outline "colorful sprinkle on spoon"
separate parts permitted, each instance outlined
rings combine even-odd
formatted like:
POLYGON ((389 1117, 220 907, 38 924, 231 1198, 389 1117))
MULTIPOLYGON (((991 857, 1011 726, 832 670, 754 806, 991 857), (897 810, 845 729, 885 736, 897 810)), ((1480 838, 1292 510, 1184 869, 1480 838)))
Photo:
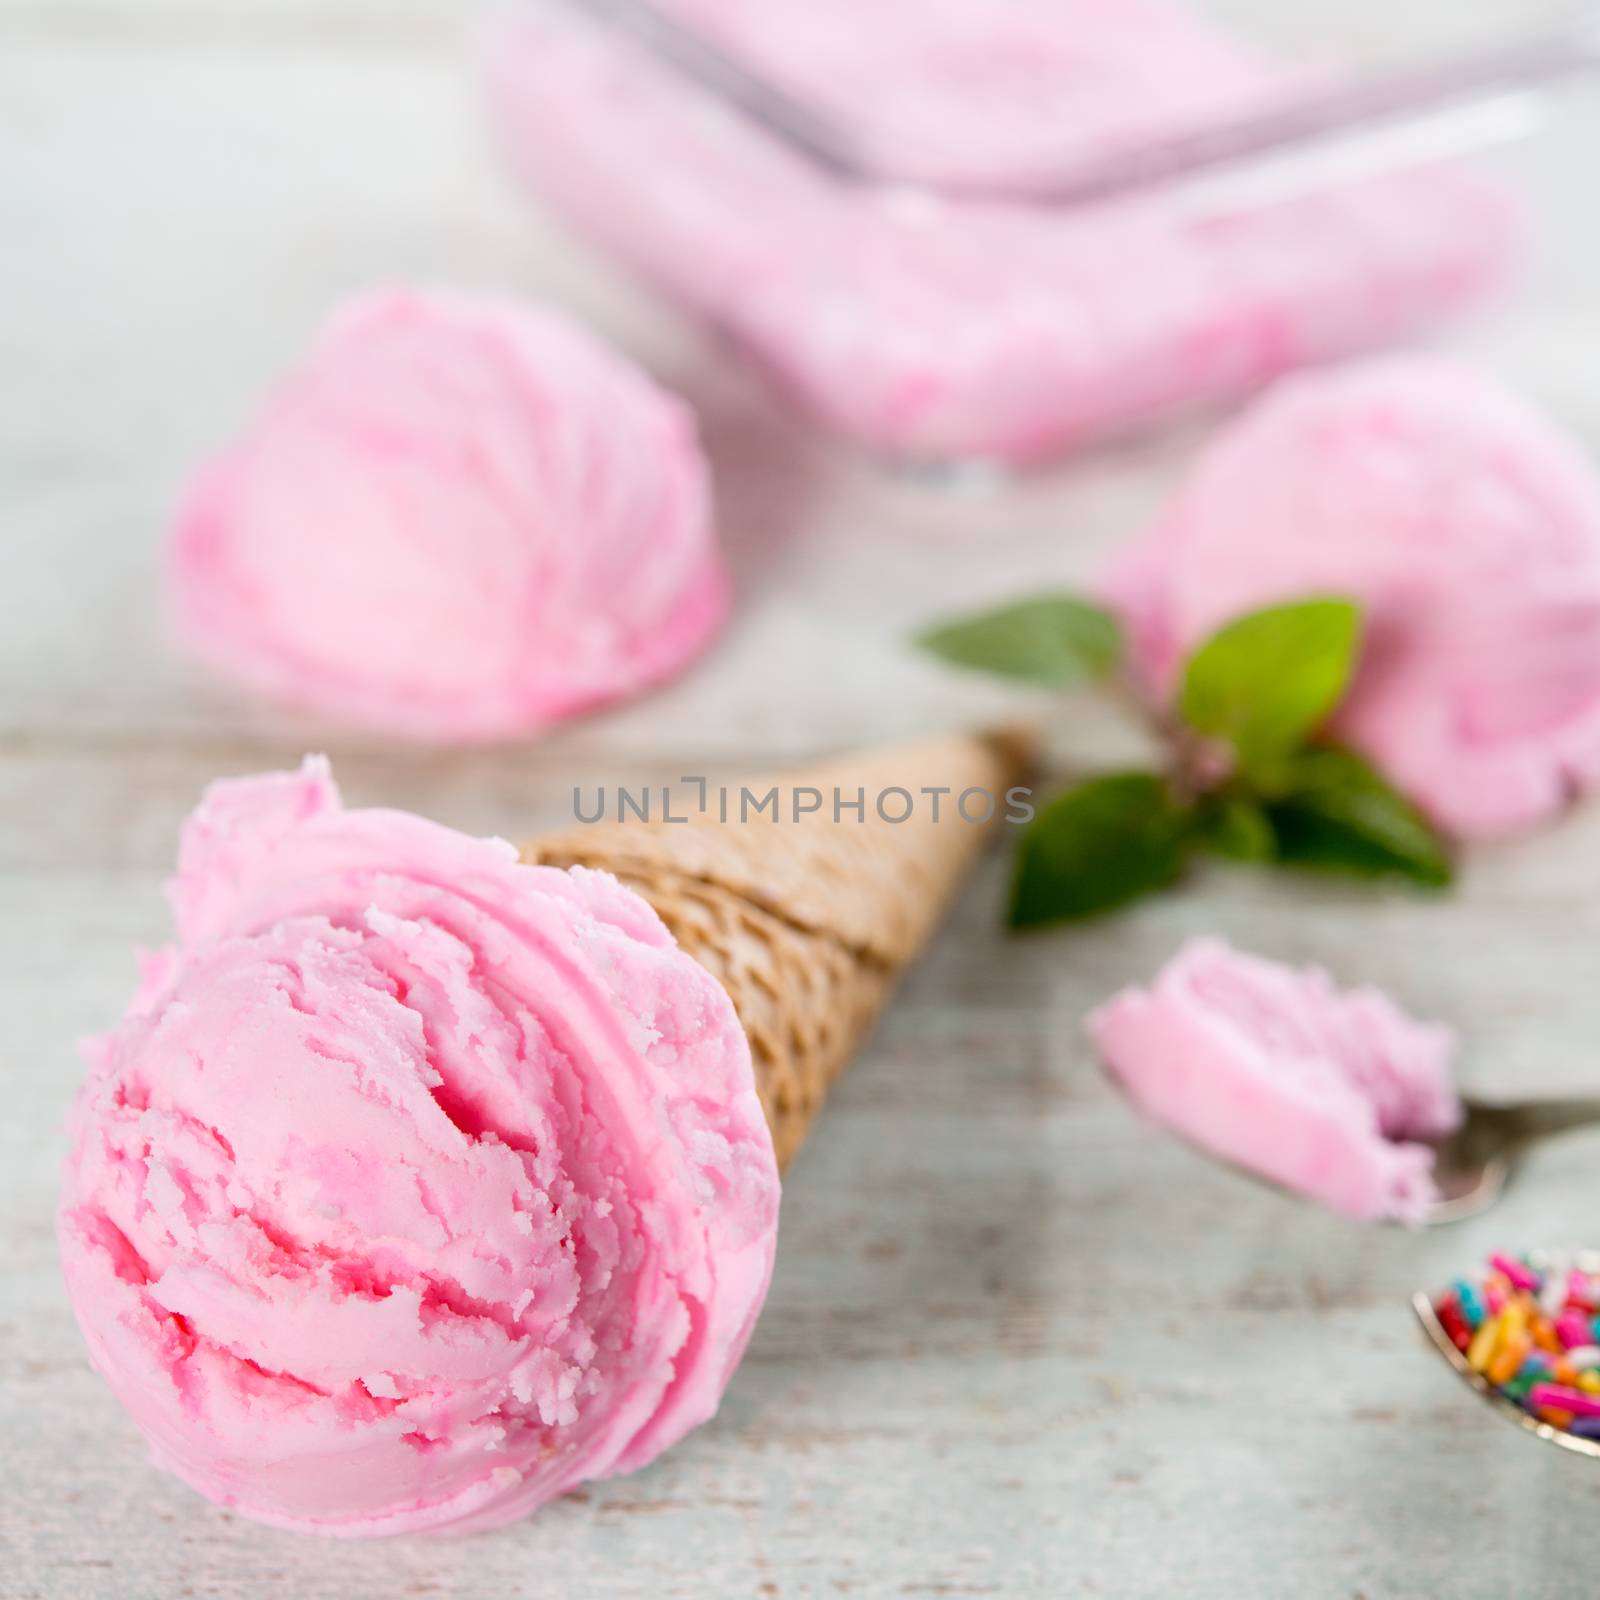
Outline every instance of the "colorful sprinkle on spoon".
POLYGON ((1600 1460, 1600 1252, 1535 1251, 1523 1254, 1496 1253, 1479 1272, 1464 1276, 1437 1293, 1413 1295, 1413 1309, 1434 1348, 1464 1382, 1505 1417, 1550 1443, 1600 1460))

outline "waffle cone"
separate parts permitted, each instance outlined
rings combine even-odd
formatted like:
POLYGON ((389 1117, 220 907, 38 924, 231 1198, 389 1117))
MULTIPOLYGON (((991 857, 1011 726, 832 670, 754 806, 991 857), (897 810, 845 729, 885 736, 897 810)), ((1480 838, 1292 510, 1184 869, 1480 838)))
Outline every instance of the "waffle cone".
MULTIPOLYGON (((1030 743, 1018 734, 953 736, 886 747, 726 788, 726 807, 713 789, 703 812, 684 805, 676 789, 673 806, 690 820, 602 822, 545 834, 523 845, 525 860, 564 867, 581 866, 609 871, 651 903, 684 950, 709 970, 728 992, 749 1038, 759 1091, 781 1164, 787 1164, 806 1136, 832 1083, 866 1037, 901 972, 927 942, 989 830, 964 818, 957 803, 966 790, 980 790, 993 800, 995 818, 1004 815, 1006 790, 1026 779, 1030 743), (881 795, 890 817, 914 806, 906 821, 887 822, 875 803, 881 795), (776 789, 778 812, 753 807, 776 789), (795 813, 812 803, 811 790, 820 795, 820 809, 795 813), (944 789, 934 820, 932 788, 944 789), (854 813, 860 790, 864 816, 854 813)), ((967 813, 980 817, 986 802, 972 795, 967 813)))

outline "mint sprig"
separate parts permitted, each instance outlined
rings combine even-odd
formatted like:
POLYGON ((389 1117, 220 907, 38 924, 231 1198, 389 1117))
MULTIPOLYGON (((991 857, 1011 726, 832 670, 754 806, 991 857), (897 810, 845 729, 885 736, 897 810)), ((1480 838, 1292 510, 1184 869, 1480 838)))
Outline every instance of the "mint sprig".
POLYGON ((1196 847, 1227 859, 1244 862, 1269 862, 1280 856, 1277 830, 1270 812, 1255 796, 1237 792, 1207 796, 1195 804, 1190 817, 1190 835, 1196 847))
POLYGON ((1029 599, 962 620, 937 625, 918 636, 920 645, 956 665, 1054 687, 1066 687, 1107 677, 1119 664, 1124 649, 1120 620, 1108 610, 1069 594, 1054 594, 1029 599))
POLYGON ((1019 848, 1010 909, 1010 925, 1021 928, 1108 911, 1176 881, 1184 869, 1187 853, 1188 816, 1160 775, 1146 772, 1127 772, 1093 779, 1060 795, 1043 808, 1024 835, 1019 848))
POLYGON ((1192 652, 1183 671, 1177 706, 1184 723, 1196 733, 1228 743, 1242 767, 1255 772, 1307 742, 1345 695, 1354 668, 1360 633, 1359 609, 1346 599, 1314 599, 1246 614, 1223 627, 1192 652))
POLYGON ((1399 875, 1429 887, 1445 887, 1452 879, 1451 861, 1443 842, 1421 814, 1360 757, 1336 746, 1303 750, 1287 765, 1278 793, 1266 809, 1277 841, 1276 858, 1284 863, 1366 876, 1399 875))
MULTIPOLYGON (((1361 757, 1325 740, 1322 730, 1345 696, 1358 665, 1361 639, 1360 608, 1348 598, 1328 595, 1274 606, 1234 619, 1198 646, 1185 661, 1171 710, 1150 708, 1150 721, 1168 751, 1166 770, 1118 772, 1084 781, 1046 803, 1022 836, 1008 913, 1013 927, 1028 928, 1098 915, 1177 882, 1196 855, 1405 881, 1434 889, 1450 883, 1453 869, 1446 844, 1417 809, 1361 757)), ((957 665, 1055 687, 1110 681, 1122 666, 1123 637, 1115 616, 1072 595, 1054 594, 935 627, 920 637, 922 646, 957 665)))

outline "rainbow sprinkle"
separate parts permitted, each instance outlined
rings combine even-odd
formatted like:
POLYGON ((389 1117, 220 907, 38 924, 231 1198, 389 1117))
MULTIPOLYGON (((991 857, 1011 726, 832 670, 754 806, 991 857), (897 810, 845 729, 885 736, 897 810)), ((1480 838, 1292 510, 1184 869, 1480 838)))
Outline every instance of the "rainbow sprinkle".
POLYGON ((1542 1258, 1495 1253, 1477 1279, 1460 1278, 1433 1301, 1434 1315, 1471 1370, 1502 1396, 1538 1420, 1580 1438, 1600 1441, 1600 1275, 1563 1263, 1541 1264, 1542 1258))

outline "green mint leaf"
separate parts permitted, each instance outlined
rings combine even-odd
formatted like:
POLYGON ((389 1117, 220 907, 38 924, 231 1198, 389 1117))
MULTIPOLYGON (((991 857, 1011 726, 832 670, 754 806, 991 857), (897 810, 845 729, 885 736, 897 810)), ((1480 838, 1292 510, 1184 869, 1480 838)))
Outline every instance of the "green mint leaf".
POLYGON ((1303 751, 1283 768, 1277 797, 1266 809, 1278 841, 1278 859, 1286 863, 1365 876, 1399 876, 1429 887, 1443 887, 1452 880, 1452 863, 1445 843, 1418 810, 1361 758, 1341 748, 1330 747, 1303 751))
POLYGON ((1132 771, 1094 779, 1064 793, 1045 806, 1023 836, 1019 850, 1009 920, 1016 929, 1087 917, 1106 911, 1174 882, 1184 867, 1189 818, 1158 775, 1132 771))
POLYGON ((1202 804, 1195 816, 1194 838, 1201 847, 1229 859, 1247 862, 1271 861, 1277 854, 1277 840, 1273 825, 1262 805, 1255 799, 1244 795, 1228 794, 1216 796, 1202 804))
POLYGON ((1236 619, 1199 646, 1186 663, 1177 706, 1184 722, 1203 735, 1230 743, 1247 771, 1301 746, 1336 706, 1346 691, 1355 662, 1360 632, 1359 608, 1347 599, 1320 598, 1269 608, 1236 619))
POLYGON ((918 636, 920 645, 956 665, 1055 687, 1065 687, 1106 676, 1121 660, 1123 642, 1120 621, 1109 611, 1071 595, 1057 594, 1021 601, 987 613, 938 625, 918 636))

